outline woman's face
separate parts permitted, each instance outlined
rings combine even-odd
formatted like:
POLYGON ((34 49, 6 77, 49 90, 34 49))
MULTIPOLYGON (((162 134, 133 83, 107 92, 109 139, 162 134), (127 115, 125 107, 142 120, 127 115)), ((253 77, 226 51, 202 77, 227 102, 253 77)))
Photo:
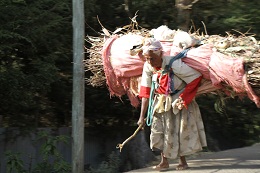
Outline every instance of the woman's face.
POLYGON ((158 55, 152 51, 151 50, 148 52, 149 53, 144 55, 146 59, 146 61, 150 64, 151 64, 152 67, 161 67, 162 63, 162 53, 161 51, 159 55, 158 55))

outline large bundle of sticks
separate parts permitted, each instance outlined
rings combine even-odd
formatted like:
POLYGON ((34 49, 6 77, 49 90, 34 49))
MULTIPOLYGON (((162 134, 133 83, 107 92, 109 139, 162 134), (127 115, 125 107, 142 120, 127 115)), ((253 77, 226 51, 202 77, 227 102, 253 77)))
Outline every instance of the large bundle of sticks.
POLYGON ((260 76, 260 42, 255 39, 254 35, 246 33, 244 33, 236 32, 240 34, 239 36, 232 35, 228 32, 226 36, 213 35, 209 36, 205 39, 205 43, 213 43, 215 47, 218 51, 222 53, 236 58, 242 57, 244 60, 245 69, 247 74, 247 78, 249 83, 258 96, 259 94, 260 96, 260 82, 259 84, 260 76))
MULTIPOLYGON (((247 78, 248 83, 256 95, 260 97, 260 67, 259 69, 260 61, 260 42, 256 40, 253 34, 245 33, 241 33, 235 30, 236 35, 228 33, 224 36, 216 35, 208 35, 205 28, 205 33, 199 33, 199 30, 189 34, 195 38, 200 41, 200 44, 210 44, 214 45, 214 49, 219 52, 225 55, 229 56, 233 58, 243 58, 244 64, 244 68, 247 78)), ((87 53, 88 53, 88 57, 85 62, 86 71, 90 71, 93 75, 86 79, 86 83, 94 87, 102 87, 106 86, 106 81, 107 79, 104 72, 104 66, 103 62, 102 53, 103 47, 105 42, 114 35, 120 37, 127 34, 132 33, 139 35, 145 38, 150 36, 151 30, 140 27, 137 23, 133 18, 132 21, 129 25, 119 28, 112 32, 107 30, 102 26, 102 33, 98 36, 87 36, 86 41, 91 45, 85 48, 87 53)), ((132 50, 138 50, 138 47, 132 50)), ((129 50, 129 54, 131 54, 131 50, 129 50)))
POLYGON ((95 87, 102 87, 106 85, 106 78, 104 72, 103 64, 102 53, 103 46, 106 40, 112 36, 112 35, 117 34, 120 36, 125 35, 129 33, 132 33, 140 35, 144 37, 148 36, 150 30, 140 27, 138 25, 136 21, 132 19, 132 21, 130 24, 123 27, 119 28, 112 32, 107 30, 100 22, 100 24, 102 27, 102 31, 99 36, 86 36, 86 42, 90 44, 90 47, 85 47, 86 51, 89 55, 85 62, 86 71, 90 71, 93 75, 86 79, 87 84, 92 86, 95 87))

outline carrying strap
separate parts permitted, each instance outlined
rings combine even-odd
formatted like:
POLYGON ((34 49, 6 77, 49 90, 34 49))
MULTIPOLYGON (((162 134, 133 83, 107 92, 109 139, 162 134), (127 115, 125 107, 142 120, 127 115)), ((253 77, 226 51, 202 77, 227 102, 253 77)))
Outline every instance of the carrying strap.
POLYGON ((166 65, 164 69, 163 74, 168 73, 169 77, 168 86, 168 88, 165 94, 167 95, 171 90, 172 95, 173 94, 174 94, 178 92, 178 90, 175 90, 174 87, 174 81, 170 79, 173 79, 174 73, 171 69, 172 65, 172 64, 175 60, 183 58, 187 56, 187 52, 191 49, 190 48, 186 48, 188 49, 185 49, 179 53, 175 56, 170 59, 169 64, 166 65))
POLYGON ((187 49, 185 49, 179 53, 175 56, 173 56, 169 62, 169 64, 165 66, 165 68, 163 72, 164 73, 166 73, 170 71, 172 64, 175 60, 180 59, 187 56, 187 52, 191 49, 189 48, 187 49))

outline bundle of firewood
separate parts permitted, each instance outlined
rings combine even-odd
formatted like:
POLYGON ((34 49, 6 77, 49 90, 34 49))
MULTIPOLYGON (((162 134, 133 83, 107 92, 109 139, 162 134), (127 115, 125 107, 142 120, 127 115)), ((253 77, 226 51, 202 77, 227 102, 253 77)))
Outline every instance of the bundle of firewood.
MULTIPOLYGON (((255 39, 254 35, 246 33, 241 33, 235 30, 236 35, 227 32, 226 36, 214 35, 210 35, 196 31, 192 33, 188 33, 198 40, 200 44, 213 44, 216 51, 220 52, 233 58, 243 58, 244 62, 244 69, 246 73, 248 82, 251 87, 256 94, 256 95, 260 96, 260 58, 260 42, 255 39)), ((85 61, 85 65, 86 71, 90 71, 93 75, 86 79, 86 83, 94 87, 99 87, 106 86, 106 78, 103 67, 102 51, 105 41, 113 35, 121 36, 129 33, 133 33, 144 37, 149 37, 151 30, 139 27, 135 21, 131 23, 131 24, 121 28, 116 29, 114 32, 107 31, 101 24, 103 32, 98 36, 87 36, 86 41, 91 45, 86 48, 87 57, 85 61)))
POLYGON ((257 41, 253 35, 249 35, 241 33, 241 35, 237 36, 232 35, 228 33, 227 32, 227 36, 212 35, 205 39, 205 43, 213 43, 216 49, 220 52, 224 54, 228 55, 232 57, 242 57, 244 60, 245 69, 247 73, 249 83, 256 93, 260 94, 260 82, 259 84, 260 76, 260 41, 257 41))
POLYGON ((92 86, 95 87, 101 87, 106 85, 106 78, 104 73, 102 55, 101 53, 103 48, 104 43, 111 35, 115 34, 122 35, 120 36, 130 33, 132 33, 140 35, 146 37, 149 35, 149 30, 144 28, 139 27, 136 22, 131 22, 130 24, 125 26, 121 28, 119 28, 114 31, 113 32, 109 31, 101 25, 102 26, 102 30, 103 32, 98 36, 86 36, 86 42, 90 44, 90 47, 85 47, 88 58, 86 58, 85 63, 85 67, 86 71, 90 71, 93 75, 86 79, 87 84, 92 86))

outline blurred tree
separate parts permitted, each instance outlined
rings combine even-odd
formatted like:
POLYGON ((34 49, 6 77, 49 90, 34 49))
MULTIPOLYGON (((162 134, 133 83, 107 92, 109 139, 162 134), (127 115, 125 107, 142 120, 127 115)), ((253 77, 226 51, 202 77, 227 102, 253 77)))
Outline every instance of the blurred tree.
POLYGON ((192 8, 193 4, 197 3, 200 0, 175 0, 175 5, 177 9, 177 19, 178 29, 180 29, 184 31, 189 31, 190 25, 192 8))
MULTIPOLYGON (((66 107, 71 92, 60 93, 59 95, 64 95, 63 100, 58 103, 59 98, 49 94, 55 86, 65 84, 64 81, 70 78, 70 71, 71 61, 71 32, 71 11, 69 3, 65 3, 61 0, 45 0, 41 1, 19 0, 14 1, 1 1, 0 10, 1 17, 0 36, 0 98, 1 107, 0 108, 0 113, 4 118, 4 126, 25 126, 34 122, 37 127, 40 119, 47 124, 57 121, 50 120, 50 116, 55 119, 54 115, 56 111, 56 107, 66 107)), ((65 91, 56 89, 59 92, 65 91)))
POLYGON ((248 146, 260 141, 259 134, 260 136, 260 115, 258 110, 253 102, 246 98, 242 100, 238 98, 235 99, 227 98, 226 97, 224 105, 220 105, 219 112, 214 109, 214 105, 218 104, 218 96, 214 95, 208 95, 197 98, 198 103, 200 106, 205 128, 207 133, 208 146, 210 150, 222 150, 241 147, 248 146))
MULTIPOLYGON (((256 9, 260 5, 260 1, 256 1, 236 0, 238 1, 230 0, 218 0, 220 1, 203 0, 195 4, 193 9, 191 18, 194 22, 196 27, 203 28, 201 21, 205 23, 209 34, 213 35, 214 34, 219 34, 226 35, 227 31, 235 30, 240 32, 245 33, 250 30, 249 34, 256 34, 256 38, 259 38, 260 30, 259 32, 260 25, 259 14, 259 10, 256 9)), ((237 32, 232 32, 237 35, 241 34, 237 32)))

